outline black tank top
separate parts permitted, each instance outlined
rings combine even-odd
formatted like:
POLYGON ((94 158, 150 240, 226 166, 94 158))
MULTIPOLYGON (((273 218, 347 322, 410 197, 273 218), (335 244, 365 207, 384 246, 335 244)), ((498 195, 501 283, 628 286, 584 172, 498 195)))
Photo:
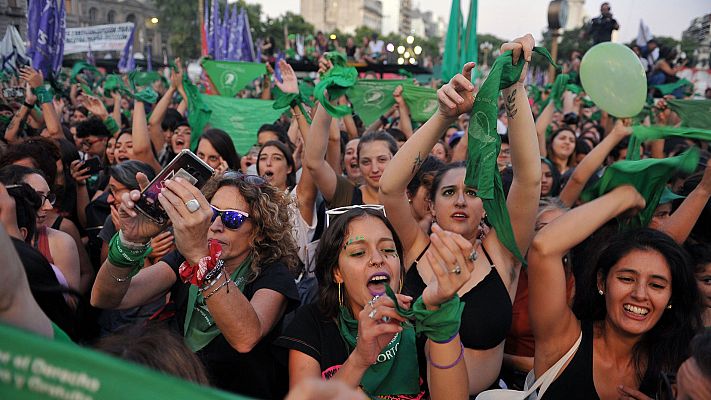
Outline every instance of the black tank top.
POLYGON ((592 321, 585 321, 581 321, 582 339, 579 347, 572 359, 565 369, 560 375, 549 387, 544 396, 545 400, 568 399, 574 398, 581 400, 599 400, 594 384, 593 375, 593 325, 592 321))
MULTIPOLYGON (((511 326, 512 316, 512 303, 508 292, 487 252, 482 245, 484 253, 492 267, 490 273, 480 282, 466 293, 459 298, 465 303, 460 328, 460 337, 464 346, 471 349, 484 350, 494 348, 504 340, 511 326)), ((429 246, 429 244, 417 258, 405 276, 402 293, 416 298, 420 296, 426 287, 417 269, 417 264, 429 246)))

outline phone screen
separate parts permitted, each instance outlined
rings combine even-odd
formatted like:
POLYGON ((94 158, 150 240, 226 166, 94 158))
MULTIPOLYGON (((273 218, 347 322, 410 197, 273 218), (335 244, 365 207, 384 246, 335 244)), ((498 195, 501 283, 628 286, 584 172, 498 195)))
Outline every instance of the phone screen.
POLYGON ((180 152, 156 177, 142 192, 141 198, 136 203, 136 209, 158 224, 165 224, 168 219, 167 215, 158 201, 158 195, 163 188, 166 180, 172 179, 180 177, 193 184, 196 188, 201 189, 214 173, 213 169, 201 160, 190 151, 186 149, 180 152))

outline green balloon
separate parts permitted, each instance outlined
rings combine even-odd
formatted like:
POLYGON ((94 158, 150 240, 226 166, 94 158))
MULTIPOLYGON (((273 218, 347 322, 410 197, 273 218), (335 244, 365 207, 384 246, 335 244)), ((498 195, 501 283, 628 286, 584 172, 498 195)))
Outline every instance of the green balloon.
POLYGON ((598 107, 612 115, 620 118, 636 116, 642 109, 646 100, 647 90, 647 83, 644 69, 637 55, 629 47, 616 43, 606 42, 595 45, 584 55, 580 67, 580 77, 584 89, 598 107))

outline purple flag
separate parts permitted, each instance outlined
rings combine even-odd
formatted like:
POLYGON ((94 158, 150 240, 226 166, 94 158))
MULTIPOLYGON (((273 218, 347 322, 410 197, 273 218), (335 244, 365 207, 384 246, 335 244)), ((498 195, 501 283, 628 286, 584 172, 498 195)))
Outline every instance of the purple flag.
POLYGON ((241 9, 241 16, 243 21, 242 40, 242 59, 239 61, 258 62, 255 58, 254 47, 252 38, 247 14, 245 9, 241 9))
POLYGON ((227 59, 228 47, 229 43, 230 25, 230 19, 229 8, 228 4, 225 4, 222 21, 222 25, 220 27, 220 34, 219 41, 220 45, 218 54, 216 56, 216 60, 223 60, 227 59))
POLYGON ((243 39, 244 41, 243 32, 244 25, 243 12, 245 10, 240 10, 240 13, 237 19, 235 38, 234 42, 235 50, 235 61, 243 61, 243 39))
POLYGON ((58 9, 58 19, 59 23, 56 25, 56 34, 58 46, 53 60, 52 67, 54 72, 58 75, 61 69, 63 60, 64 50, 64 46, 66 26, 66 19, 65 2, 61 0, 58 9))
POLYGON ((51 78, 54 73, 55 64, 59 63, 61 66, 61 61, 57 62, 57 58, 61 59, 64 54, 57 54, 59 50, 63 48, 61 40, 63 35, 61 32, 63 25, 61 21, 62 14, 59 8, 63 8, 63 2, 60 0, 30 0, 29 5, 28 16, 34 19, 30 22, 28 18, 28 29, 34 29, 30 36, 34 39, 30 44, 29 54, 32 60, 32 67, 41 71, 45 77, 51 78))
POLYGON ((238 12, 237 5, 234 5, 231 11, 230 23, 229 28, 228 50, 226 59, 233 61, 237 61, 237 52, 238 20, 238 12))
POLYGON ((133 54, 133 47, 135 28, 135 24, 123 50, 121 58, 118 64, 119 71, 122 73, 133 71, 135 68, 135 60, 133 54))
POLYGON ((216 57, 218 45, 218 39, 217 35, 219 30, 219 7, 218 0, 212 0, 212 8, 210 18, 210 23, 208 33, 208 39, 209 53, 212 57, 216 57))
MULTIPOLYGON (((209 1, 206 1, 204 5, 203 28, 204 30, 200 33, 204 35, 205 43, 207 47, 207 54, 211 54, 212 49, 213 45, 213 39, 209 33, 210 26, 209 9, 209 1)), ((203 52, 205 51, 203 48, 203 52)))

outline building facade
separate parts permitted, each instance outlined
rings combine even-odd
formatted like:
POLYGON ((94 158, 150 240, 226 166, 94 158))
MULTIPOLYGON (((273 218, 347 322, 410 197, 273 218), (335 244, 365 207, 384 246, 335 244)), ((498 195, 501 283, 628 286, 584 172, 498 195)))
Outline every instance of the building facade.
POLYGON ((23 38, 27 38, 27 20, 26 16, 27 12, 27 0, 0 0, 0 40, 4 36, 8 26, 15 26, 23 38))
POLYGON ((709 68, 711 65, 710 59, 711 53, 711 13, 692 20, 689 28, 683 32, 682 37, 683 39, 692 41, 698 43, 698 47, 694 54, 697 68, 709 68))
POLYGON ((382 33, 385 35, 392 33, 397 33, 404 36, 412 34, 412 0, 383 0, 382 13, 382 33))
POLYGON ((353 34, 358 27, 365 26, 379 33, 380 33, 382 24, 382 4, 381 0, 301 0, 301 15, 305 20, 313 25, 318 30, 328 33, 337 29, 344 33, 353 34))
POLYGON ((431 11, 426 11, 424 12, 418 9, 413 9, 410 14, 411 34, 420 37, 442 37, 441 33, 439 30, 438 22, 431 11))
POLYGON ((565 28, 563 29, 568 30, 572 30, 577 29, 583 26, 589 18, 584 8, 585 0, 568 0, 568 16, 565 28))

